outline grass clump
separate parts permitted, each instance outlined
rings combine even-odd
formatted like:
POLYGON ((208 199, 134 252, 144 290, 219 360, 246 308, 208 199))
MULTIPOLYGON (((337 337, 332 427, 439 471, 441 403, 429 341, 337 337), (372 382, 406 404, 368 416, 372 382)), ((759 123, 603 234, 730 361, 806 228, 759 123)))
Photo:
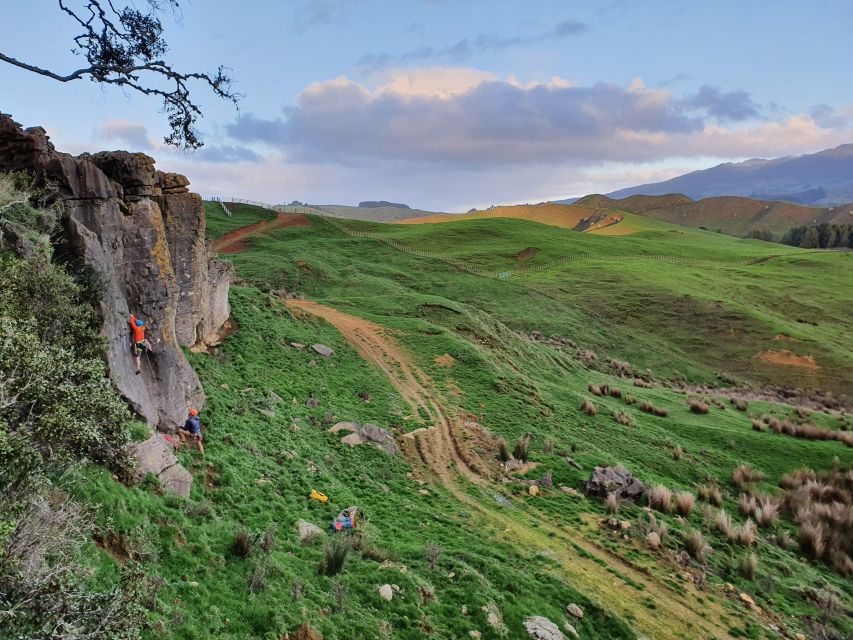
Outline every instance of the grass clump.
POLYGON ((684 548, 691 557, 699 562, 703 562, 713 550, 706 542, 704 536, 697 530, 691 529, 684 532, 683 539, 684 548))
POLYGON ((697 493, 699 500, 703 501, 718 507, 722 505, 722 492, 718 487, 711 485, 700 485, 697 489, 697 493))
POLYGON ((753 553, 747 553, 740 558, 738 565, 738 572, 740 576, 748 580, 753 580, 756 575, 759 563, 758 557, 753 553))
POLYGON ((597 415, 597 407, 592 401, 588 399, 584 399, 580 406, 581 411, 582 411, 588 415, 593 416, 597 415))
POLYGON ((675 495, 674 500, 675 510, 678 514, 684 517, 688 517, 691 513, 694 507, 695 501, 695 496, 689 492, 680 492, 675 495))
POLYGON ((528 433, 523 436, 517 441, 513 451, 513 458, 520 461, 525 462, 528 460, 529 454, 529 450, 533 435, 528 433))
POLYGON ((743 488, 749 485, 763 480, 765 476, 761 471, 754 469, 748 464, 741 464, 736 467, 732 475, 732 483, 739 488, 743 488))
POLYGON ((608 513, 613 514, 618 512, 619 505, 617 497, 614 493, 608 493, 607 497, 605 501, 605 506, 608 513))
POLYGON ((346 560, 352 548, 351 542, 344 536, 342 535, 334 538, 324 546, 322 558, 318 566, 317 571, 319 575, 330 577, 337 575, 343 570, 346 560))
POLYGON ((710 409, 708 404, 698 399, 688 399, 688 405, 691 412, 697 414, 708 414, 710 409))
POLYGON ((671 490, 661 484, 657 484, 647 491, 647 500, 650 508, 666 513, 670 512, 672 508, 672 494, 671 490))
POLYGON ((630 414, 620 410, 614 412, 613 416, 616 422, 623 425, 628 426, 634 426, 634 421, 630 414))

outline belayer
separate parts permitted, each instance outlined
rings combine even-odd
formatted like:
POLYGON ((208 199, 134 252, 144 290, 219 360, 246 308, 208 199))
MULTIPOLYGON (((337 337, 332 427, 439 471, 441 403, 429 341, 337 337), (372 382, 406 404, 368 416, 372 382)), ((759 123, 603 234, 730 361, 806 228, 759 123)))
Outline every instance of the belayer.
POLYGON ((152 351, 151 346, 145 336, 145 326, 144 322, 132 313, 129 318, 129 323, 131 327, 133 343, 133 353, 135 357, 136 373, 138 376, 141 372, 141 356, 148 351, 152 351))
POLYGON ((178 434, 182 443, 185 443, 188 437, 193 437, 196 443, 198 449, 202 455, 204 455, 203 438, 201 431, 201 424, 197 409, 191 408, 187 419, 184 424, 178 429, 178 434))

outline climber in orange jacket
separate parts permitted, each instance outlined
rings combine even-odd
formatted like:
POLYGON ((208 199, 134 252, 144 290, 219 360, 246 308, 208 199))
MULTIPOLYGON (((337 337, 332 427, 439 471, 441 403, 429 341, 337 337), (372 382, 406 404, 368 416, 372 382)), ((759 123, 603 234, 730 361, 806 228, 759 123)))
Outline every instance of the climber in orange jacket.
POLYGON ((145 337, 145 325, 143 321, 139 319, 132 313, 129 318, 129 323, 131 327, 133 342, 133 352, 135 357, 136 371, 137 375, 141 373, 141 356, 148 350, 150 350, 150 344, 145 337))

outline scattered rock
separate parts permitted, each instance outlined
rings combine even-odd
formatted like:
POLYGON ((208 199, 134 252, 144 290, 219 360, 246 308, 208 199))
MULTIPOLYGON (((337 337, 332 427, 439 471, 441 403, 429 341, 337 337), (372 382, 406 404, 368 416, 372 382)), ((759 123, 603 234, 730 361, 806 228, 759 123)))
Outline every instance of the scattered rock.
POLYGON ((505 635, 507 631, 501 612, 494 602, 490 602, 489 604, 483 606, 482 610, 486 615, 488 625, 500 635, 505 635))
POLYGON ((333 349, 325 345, 321 344, 311 344, 311 349, 322 357, 327 358, 331 357, 333 354, 333 349))
POLYGON ((530 637, 536 640, 565 640, 564 634, 560 631, 559 627, 548 619, 541 616, 534 616, 524 619, 524 625, 530 637))
POLYGON ((583 470, 581 465, 575 461, 572 457, 568 456, 564 456, 564 458, 568 465, 578 470, 583 470))
POLYGON ((621 467, 595 467, 584 485, 584 489, 587 495, 593 495, 604 499, 611 493, 615 494, 617 499, 628 500, 636 500, 644 494, 645 488, 643 484, 632 476, 628 470, 621 467))
POLYGON ((296 349, 303 349, 307 346, 306 345, 298 342, 290 342, 290 346, 296 349))
POLYGON ((185 498, 189 497, 193 479, 191 475, 178 461, 168 444, 159 433, 154 433, 148 440, 134 445, 133 454, 138 462, 136 469, 136 480, 142 480, 148 472, 154 475, 164 489, 177 493, 185 498))
POLYGON ((479 640, 482 636, 481 632, 477 630, 473 630, 469 631, 469 637, 475 639, 475 640, 479 640))
POLYGON ((539 488, 536 484, 529 486, 528 491, 529 495, 534 497, 539 495, 539 488))
POLYGON ((503 495, 498 493, 494 493, 493 496, 496 503, 501 506, 510 507, 514 506, 510 500, 503 495))
POLYGON ((570 615, 579 620, 583 619, 584 613, 581 607, 574 603, 570 603, 566 608, 566 613, 570 615))
POLYGON ((560 487, 560 491, 568 495, 576 496, 580 495, 578 491, 571 487, 565 486, 566 485, 561 485, 560 487))
POLYGON ((757 607, 754 601, 748 594, 742 592, 739 594, 739 598, 749 609, 757 610, 757 607))
POLYGON ((549 469, 543 476, 536 481, 536 484, 542 487, 548 488, 552 488, 553 486, 552 472, 549 469))
POLYGON ((563 627, 568 634, 574 638, 581 638, 574 626, 567 622, 564 622, 563 627))
POLYGON ((276 412, 275 411, 262 408, 257 408, 257 411, 263 415, 264 415, 269 418, 275 418, 276 414, 276 412))
POLYGON ((324 531, 312 523, 300 519, 297 522, 296 528, 300 542, 305 542, 313 538, 324 535, 324 531))
POLYGON ((419 489, 418 492, 421 495, 425 496, 429 496, 430 494, 430 492, 428 490, 424 489, 419 489))
POLYGON ((381 598, 388 602, 389 602, 393 599, 394 591, 391 585, 386 583, 382 585, 378 588, 378 592, 381 598))
POLYGON ((266 485, 272 483, 272 480, 268 478, 260 478, 256 480, 256 484, 259 485, 266 485))

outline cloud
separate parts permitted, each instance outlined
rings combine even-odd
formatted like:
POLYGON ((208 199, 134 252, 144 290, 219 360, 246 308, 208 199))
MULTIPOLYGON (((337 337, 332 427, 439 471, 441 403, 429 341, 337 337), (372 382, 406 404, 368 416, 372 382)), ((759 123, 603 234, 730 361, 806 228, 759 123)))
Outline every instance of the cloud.
POLYGON ((436 48, 431 46, 424 46, 401 54, 381 53, 367 54, 360 59, 357 64, 361 69, 371 71, 391 67, 404 66, 414 62, 422 62, 426 61, 458 63, 467 59, 478 53, 483 53, 524 46, 544 41, 557 41, 586 33, 590 29, 587 24, 574 20, 563 20, 545 31, 525 36, 501 36, 494 34, 481 34, 468 38, 464 38, 448 46, 436 48))
POLYGON ((199 150, 192 153, 192 157, 202 162, 219 163, 258 162, 262 160, 261 156, 247 147, 226 145, 224 146, 210 146, 206 145, 199 150))
POLYGON ((293 21, 293 26, 296 31, 305 31, 316 27, 343 26, 349 18, 354 0, 343 2, 336 0, 306 0, 297 7, 295 17, 293 21))
POLYGON ((243 144, 264 143, 296 157, 348 166, 386 160, 482 169, 495 166, 558 163, 588 166, 603 162, 649 162, 667 158, 713 157, 726 159, 802 152, 832 146, 851 137, 850 122, 831 127, 810 114, 801 114, 774 121, 754 118, 759 111, 746 92, 724 92, 706 87, 690 97, 675 97, 670 91, 647 87, 638 79, 626 87, 605 82, 579 87, 562 78, 526 83, 475 70, 454 67, 390 72, 372 88, 344 77, 309 85, 278 119, 247 114, 227 128, 229 136, 243 144))
POLYGON ((684 105, 697 109, 704 110, 710 115, 722 121, 732 121, 736 122, 758 117, 760 113, 759 107, 752 99, 749 93, 741 90, 725 92, 716 87, 704 84, 697 93, 686 100, 684 105))
POLYGON ((105 140, 120 142, 129 146, 131 151, 149 151, 155 148, 155 144, 149 139, 147 129, 144 125, 124 120, 112 120, 105 123, 97 129, 96 136, 105 140))

